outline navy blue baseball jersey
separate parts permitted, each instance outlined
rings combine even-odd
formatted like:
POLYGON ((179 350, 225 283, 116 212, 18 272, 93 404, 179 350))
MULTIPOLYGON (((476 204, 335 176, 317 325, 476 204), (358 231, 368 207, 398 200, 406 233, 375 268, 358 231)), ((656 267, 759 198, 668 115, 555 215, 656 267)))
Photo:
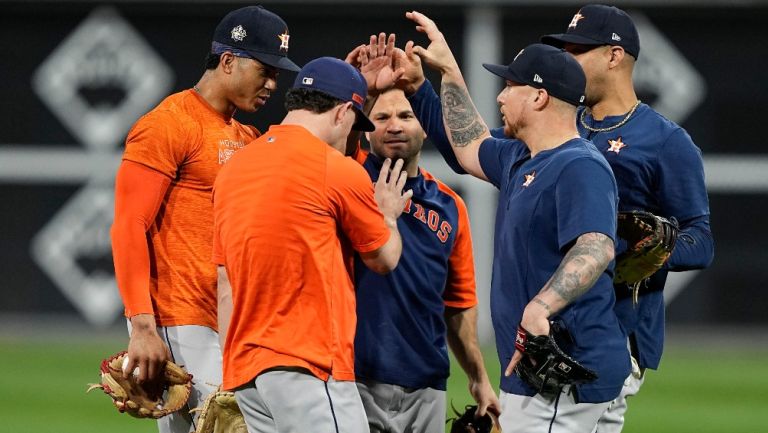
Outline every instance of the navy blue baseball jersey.
MULTIPOLYGON (((523 141, 493 138, 485 139, 478 152, 481 168, 491 183, 500 189, 495 226, 493 270, 491 292, 491 308, 499 361, 503 367, 508 364, 515 350, 514 341, 524 308, 549 280, 579 236, 588 233, 602 233, 614 240, 616 227, 617 188, 610 167, 589 140, 573 139, 556 148, 540 152, 533 159, 523 141)), ((618 395, 631 368, 625 336, 614 313, 613 266, 612 262, 592 287, 550 319, 561 323, 570 335, 558 337, 558 342, 566 352, 598 374, 598 379, 594 382, 577 387, 578 401, 591 403, 609 401, 618 395)), ((501 378, 501 389, 509 393, 532 396, 536 392, 516 376, 501 378)))
MULTIPOLYGON (((620 198, 618 210, 643 210, 668 218, 675 217, 681 225, 681 234, 667 266, 653 275, 643 289, 637 305, 633 305, 629 289, 624 285, 616 287, 618 297, 615 309, 620 321, 627 331, 640 367, 657 369, 662 354, 664 339, 664 303, 662 291, 669 270, 679 271, 706 267, 712 262, 714 247, 709 224, 709 208, 701 152, 684 129, 661 115, 645 104, 640 104, 626 123, 615 129, 604 132, 593 132, 584 127, 581 121, 576 122, 581 136, 592 141, 609 163, 616 178, 620 198)), ((596 122, 582 107, 577 114, 593 129, 607 128, 620 123, 625 116, 611 116, 596 122)), ((617 254, 626 248, 625 242, 619 242, 617 254)))
MULTIPOLYGON (((387 275, 377 274, 365 266, 358 256, 355 262, 355 283, 357 294, 357 331, 355 341, 355 372, 357 377, 412 388, 431 388, 445 390, 449 369, 444 311, 446 306, 456 308, 469 308, 477 305, 471 235, 467 210, 462 200, 456 193, 421 167, 418 175, 407 179, 404 190, 413 189, 413 196, 397 222, 403 245, 402 255, 397 267, 387 275)), ((376 182, 383 162, 376 156, 359 149, 356 158, 376 182)))

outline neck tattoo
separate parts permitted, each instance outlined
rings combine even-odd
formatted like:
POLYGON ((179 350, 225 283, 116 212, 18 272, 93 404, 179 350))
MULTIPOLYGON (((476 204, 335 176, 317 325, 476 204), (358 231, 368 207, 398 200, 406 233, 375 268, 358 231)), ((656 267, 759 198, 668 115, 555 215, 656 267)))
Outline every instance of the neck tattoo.
POLYGON ((194 85, 193 87, 193 91, 194 90, 199 94, 201 94, 200 88, 196 85, 194 85))
POLYGON ((622 126, 629 120, 636 110, 641 102, 639 99, 631 109, 620 122, 612 126, 603 128, 595 128, 588 125, 585 121, 585 114, 589 109, 585 108, 581 113, 579 120, 582 126, 589 131, 598 133, 602 132, 606 132, 614 130, 622 126))

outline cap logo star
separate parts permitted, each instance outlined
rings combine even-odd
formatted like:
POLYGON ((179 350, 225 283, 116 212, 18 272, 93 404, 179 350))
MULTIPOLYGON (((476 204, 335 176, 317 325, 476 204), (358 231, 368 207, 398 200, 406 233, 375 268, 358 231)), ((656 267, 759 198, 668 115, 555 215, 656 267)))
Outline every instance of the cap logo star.
POLYGON ((524 183, 521 185, 524 187, 528 187, 534 181, 536 172, 534 170, 532 173, 524 175, 525 179, 524 183))
POLYGON ((280 38, 281 44, 278 50, 287 52, 289 48, 289 42, 290 36, 286 30, 283 34, 278 35, 279 40, 280 38))
POLYGON ((622 148, 627 146, 627 144, 623 143, 621 137, 619 137, 615 140, 608 140, 609 147, 607 151, 610 152, 614 152, 618 154, 622 148))
POLYGON ((244 28, 240 25, 238 25, 231 30, 231 38, 234 40, 239 42, 244 40, 243 39, 247 36, 247 33, 244 28))
POLYGON ((585 18, 585 16, 581 15, 580 12, 576 14, 575 14, 572 19, 568 27, 569 29, 571 28, 575 28, 580 20, 585 18))

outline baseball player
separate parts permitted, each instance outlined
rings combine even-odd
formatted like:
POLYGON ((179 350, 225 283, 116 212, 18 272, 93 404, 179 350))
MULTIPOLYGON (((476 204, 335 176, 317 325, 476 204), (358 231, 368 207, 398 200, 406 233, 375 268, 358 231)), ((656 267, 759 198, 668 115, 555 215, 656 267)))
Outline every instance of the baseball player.
MULTIPOLYGON (((298 71, 298 67, 286 57, 289 37, 287 26, 281 18, 261 7, 239 8, 227 14, 216 27, 204 74, 193 88, 171 95, 137 122, 128 135, 122 162, 117 173, 115 191, 115 217, 111 232, 116 278, 129 323, 128 374, 138 368, 139 379, 150 386, 166 359, 170 359, 186 368, 194 377, 195 386, 189 400, 190 407, 197 407, 221 380, 221 351, 217 333, 217 267, 210 262, 213 230, 212 187, 218 171, 234 152, 259 135, 259 131, 232 118, 237 109, 253 113, 263 106, 276 87, 276 77, 279 69, 298 71)), ((159 432, 185 433, 194 429, 193 419, 185 409, 158 420, 159 432)))
MULTIPOLYGON (((645 369, 657 369, 662 354, 664 338, 664 307, 663 290, 668 271, 680 271, 705 268, 711 264, 715 252, 709 221, 709 209, 701 153, 685 130, 638 100, 632 84, 632 72, 640 50, 638 33, 630 16, 618 8, 601 5, 589 5, 581 8, 572 19, 565 33, 545 36, 542 42, 565 48, 584 68, 587 79, 585 107, 579 108, 577 127, 581 136, 592 141, 608 161, 616 177, 619 194, 619 210, 643 210, 667 218, 675 218, 680 224, 680 234, 672 255, 664 267, 641 285, 637 304, 633 302, 630 289, 624 284, 616 285, 617 300, 615 309, 620 321, 629 334, 629 343, 633 357, 637 362, 632 376, 627 380, 621 394, 602 417, 596 431, 600 433, 621 432, 627 407, 626 398, 637 393, 643 381, 645 369)), ((617 255, 626 247, 619 243, 617 255)))
POLYGON ((356 433, 369 431, 364 410, 355 382, 353 352, 355 325, 355 294, 351 274, 355 250, 367 267, 384 274, 397 266, 402 247, 397 220, 412 192, 401 193, 407 176, 399 159, 390 173, 391 160, 384 161, 376 187, 359 164, 343 155, 351 128, 367 131, 375 129, 362 110, 367 92, 366 80, 357 69, 338 59, 323 57, 305 64, 286 96, 287 117, 239 153, 218 174, 214 191, 214 259, 220 266, 220 288, 231 291, 232 313, 224 348, 224 388, 233 389, 250 431, 263 433, 316 432, 356 433))
POLYGON ((357 307, 358 320, 355 341, 355 368, 357 383, 372 432, 403 432, 426 433, 444 431, 446 407, 446 380, 449 374, 448 344, 468 376, 470 392, 479 406, 480 416, 488 410, 498 416, 499 403, 486 373, 476 334, 477 305, 471 235, 467 210, 462 198, 418 164, 425 134, 402 90, 392 88, 378 96, 370 114, 376 129, 367 134, 371 152, 358 148, 353 157, 364 166, 372 181, 377 182, 385 158, 405 160, 404 169, 409 176, 404 187, 414 193, 397 225, 404 245, 399 265, 393 272, 384 276, 369 270, 358 256, 355 262, 355 284, 358 298, 357 307))
POLYGON ((582 102, 586 81, 582 67, 564 51, 539 43, 523 48, 509 65, 484 65, 489 71, 505 79, 506 86, 497 98, 504 121, 504 128, 490 133, 475 109, 455 59, 434 22, 418 12, 406 13, 430 39, 429 49, 407 45, 405 60, 416 54, 442 74, 440 106, 434 104, 437 97, 414 66, 406 68, 405 80, 418 79, 409 87, 418 89, 410 100, 421 120, 422 101, 428 99, 433 114, 424 117, 429 136, 446 152, 446 142, 438 142, 447 137, 456 160, 469 173, 500 188, 495 231, 491 307, 499 359, 504 372, 501 382, 501 427, 503 432, 592 432, 600 417, 618 395, 631 369, 624 334, 613 311, 612 264, 616 223, 617 188, 609 165, 591 143, 579 137, 575 125, 576 107, 582 102), (566 386, 556 395, 541 394, 513 372, 523 355, 515 349, 516 337, 521 330, 537 336, 553 333, 560 347, 583 365, 597 373, 597 379, 581 386, 566 386), (441 108, 447 135, 431 132, 440 126, 434 121, 435 107, 441 108))

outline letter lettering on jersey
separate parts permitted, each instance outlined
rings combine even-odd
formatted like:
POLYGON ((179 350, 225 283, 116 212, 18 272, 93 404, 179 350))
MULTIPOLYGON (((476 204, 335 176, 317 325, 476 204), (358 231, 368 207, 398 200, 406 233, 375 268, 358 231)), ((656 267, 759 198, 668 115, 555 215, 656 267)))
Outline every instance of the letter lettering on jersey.
POLYGON ((438 227, 438 224, 440 220, 438 213, 433 210, 430 209, 428 212, 428 224, 429 228, 433 231, 436 231, 438 227))
POLYGON ((425 210, 424 207, 416 203, 415 205, 416 207, 416 212, 414 213, 414 217, 425 223, 427 222, 425 214, 425 210))
POLYGON ((440 225, 440 229, 437 233, 437 236, 439 240, 444 244, 447 240, 449 235, 452 231, 452 227, 448 221, 443 221, 440 225))
POLYGON ((410 214, 411 212, 411 207, 412 201, 410 198, 406 203, 404 207, 403 213, 410 214))

